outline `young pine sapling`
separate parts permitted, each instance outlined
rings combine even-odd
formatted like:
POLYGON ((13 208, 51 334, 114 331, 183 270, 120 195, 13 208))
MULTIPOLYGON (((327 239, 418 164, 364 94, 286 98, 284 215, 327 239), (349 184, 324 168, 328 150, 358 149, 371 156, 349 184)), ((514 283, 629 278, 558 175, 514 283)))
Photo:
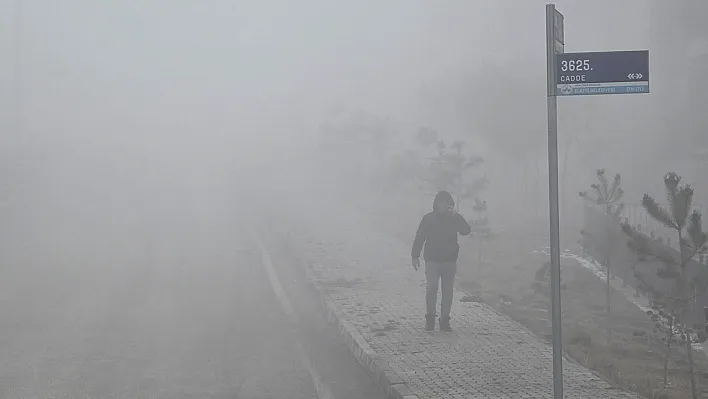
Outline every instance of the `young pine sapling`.
POLYGON ((643 257, 648 255, 660 260, 664 267, 656 273, 661 277, 672 281, 672 292, 666 296, 663 304, 668 312, 667 350, 664 368, 664 381, 667 382, 668 362, 672 341, 677 327, 686 345, 690 381, 693 398, 697 398, 696 384, 692 351, 692 330, 685 325, 689 319, 689 312, 694 293, 691 288, 703 283, 701 274, 689 274, 687 270, 696 254, 702 253, 706 251, 707 234, 703 231, 701 213, 691 209, 694 191, 689 185, 680 185, 681 177, 674 173, 667 173, 664 178, 668 207, 661 206, 652 196, 645 194, 642 199, 642 205, 650 216, 660 223, 676 231, 679 245, 678 259, 667 248, 655 245, 650 239, 627 224, 623 225, 623 231, 630 236, 630 247, 643 257))

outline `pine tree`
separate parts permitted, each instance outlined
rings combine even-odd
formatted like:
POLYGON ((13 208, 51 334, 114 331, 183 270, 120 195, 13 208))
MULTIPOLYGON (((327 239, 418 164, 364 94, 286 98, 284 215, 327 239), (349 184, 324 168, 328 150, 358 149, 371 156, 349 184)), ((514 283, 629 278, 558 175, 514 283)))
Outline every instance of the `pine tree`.
POLYGON ((603 253, 603 263, 605 267, 606 275, 606 300, 607 324, 607 330, 608 344, 611 336, 611 265, 612 231, 613 221, 618 219, 625 205, 618 202, 623 198, 624 192, 621 186, 621 174, 616 174, 611 184, 608 180, 605 173, 605 169, 598 169, 595 174, 599 182, 591 185, 592 193, 585 191, 580 193, 580 196, 593 204, 602 208, 605 219, 605 243, 603 253))
POLYGON ((475 157, 467 156, 464 152, 464 142, 459 140, 452 143, 448 151, 448 147, 444 140, 438 140, 436 144, 437 154, 430 159, 427 176, 423 178, 430 191, 437 191, 444 190, 448 191, 456 197, 456 203, 458 210, 462 202, 478 200, 480 194, 488 185, 489 181, 484 177, 470 178, 467 172, 471 169, 477 167, 483 163, 483 159, 479 157, 475 157))
POLYGON ((665 267, 657 272, 660 277, 673 280, 673 292, 664 299, 663 304, 668 312, 667 348, 664 367, 664 382, 667 383, 668 363, 676 326, 680 332, 681 338, 685 340, 691 388, 693 399, 697 398, 693 356, 692 355, 692 330, 685 325, 689 315, 689 304, 692 300, 691 287, 701 284, 700 277, 693 278, 689 281, 686 268, 696 254, 705 252, 708 237, 702 228, 702 217, 700 212, 691 209, 694 191, 689 185, 680 185, 681 178, 675 173, 667 173, 664 178, 668 208, 658 204, 652 196, 645 194, 642 199, 642 205, 653 219, 676 231, 679 244, 679 259, 666 251, 661 251, 646 237, 627 224, 623 225, 623 229, 631 238, 630 247, 645 258, 648 254, 661 261, 665 267))

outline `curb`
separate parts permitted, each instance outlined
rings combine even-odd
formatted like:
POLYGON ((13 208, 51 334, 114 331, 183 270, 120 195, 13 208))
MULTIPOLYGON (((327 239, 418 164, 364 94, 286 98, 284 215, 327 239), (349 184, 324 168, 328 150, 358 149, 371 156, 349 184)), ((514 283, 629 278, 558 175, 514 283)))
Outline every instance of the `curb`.
POLYGON ((346 318, 329 297, 317 284, 311 270, 307 265, 303 265, 307 278, 319 295, 323 306, 327 321, 335 325, 340 336, 344 341, 357 361, 373 378, 375 382, 386 394, 391 399, 421 399, 412 393, 398 373, 391 369, 387 362, 375 352, 361 334, 346 318))

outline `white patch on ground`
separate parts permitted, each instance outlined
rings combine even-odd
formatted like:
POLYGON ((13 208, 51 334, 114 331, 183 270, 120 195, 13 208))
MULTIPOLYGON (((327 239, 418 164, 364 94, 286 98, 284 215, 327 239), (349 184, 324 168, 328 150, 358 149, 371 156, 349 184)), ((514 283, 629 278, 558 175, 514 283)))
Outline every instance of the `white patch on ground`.
MULTIPOLYGON (((611 278, 610 282, 610 286, 617 291, 622 293, 628 300, 644 312, 653 311, 651 307, 651 301, 648 296, 636 290, 629 285, 625 285, 622 279, 616 276, 611 278)), ((583 267, 590 271, 604 283, 607 278, 604 268, 600 263, 590 258, 585 258, 581 256, 574 254, 569 250, 564 250, 561 254, 561 259, 572 259, 578 262, 583 267)), ((693 347, 707 354, 708 354, 708 347, 703 343, 693 343, 693 347)), ((540 251, 532 251, 536 254, 541 254, 546 256, 550 256, 550 249, 547 247, 540 251)), ((662 319, 662 323, 668 327, 668 321, 662 319)))

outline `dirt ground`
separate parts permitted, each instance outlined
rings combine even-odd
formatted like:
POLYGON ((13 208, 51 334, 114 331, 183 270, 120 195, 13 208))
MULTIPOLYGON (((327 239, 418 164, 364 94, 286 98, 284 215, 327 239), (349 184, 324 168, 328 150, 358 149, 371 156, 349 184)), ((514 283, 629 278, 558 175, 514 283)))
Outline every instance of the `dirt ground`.
MULTIPOLYGON (((612 311, 609 319, 606 312, 605 283, 573 259, 562 259, 562 309, 564 349, 572 358, 594 370, 618 387, 629 389, 650 398, 690 398, 690 389, 684 348, 671 350, 673 355, 669 364, 668 387, 663 385, 663 369, 665 345, 654 332, 654 325, 646 314, 619 292, 614 291, 611 299, 612 311), (612 326, 609 344, 607 338, 607 323, 612 326)), ((501 235, 492 241, 482 241, 474 238, 463 241, 459 269, 458 287, 477 299, 490 304, 546 339, 551 340, 550 301, 546 292, 534 292, 532 287, 536 271, 548 260, 544 254, 533 253, 533 246, 543 249, 542 243, 532 243, 533 239, 501 235), (522 241, 527 245, 513 245, 509 243, 522 241), (482 250, 482 260, 480 260, 480 246, 482 250)), ((708 396, 708 357, 694 349, 699 390, 702 398, 708 396)))

